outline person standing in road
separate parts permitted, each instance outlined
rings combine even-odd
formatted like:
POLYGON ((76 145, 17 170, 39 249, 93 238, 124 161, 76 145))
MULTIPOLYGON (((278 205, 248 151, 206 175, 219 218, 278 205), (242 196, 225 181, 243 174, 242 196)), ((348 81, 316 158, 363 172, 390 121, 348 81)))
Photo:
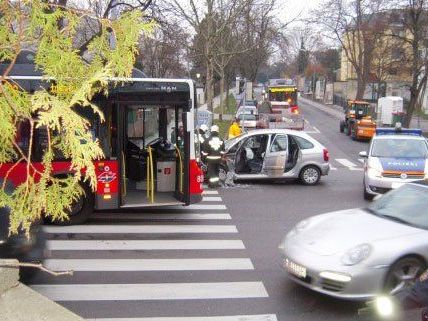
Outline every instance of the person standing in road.
POLYGON ((240 135, 241 135, 242 132, 240 126, 239 127, 240 119, 236 117, 233 121, 229 129, 228 138, 229 139, 231 139, 240 135))
POLYGON ((219 128, 216 124, 211 127, 211 133, 208 139, 205 140, 203 151, 204 149, 203 155, 206 156, 207 166, 207 177, 209 181, 209 186, 212 187, 218 186, 219 182, 219 169, 221 161, 222 156, 224 152, 225 145, 223 140, 219 136, 219 128))

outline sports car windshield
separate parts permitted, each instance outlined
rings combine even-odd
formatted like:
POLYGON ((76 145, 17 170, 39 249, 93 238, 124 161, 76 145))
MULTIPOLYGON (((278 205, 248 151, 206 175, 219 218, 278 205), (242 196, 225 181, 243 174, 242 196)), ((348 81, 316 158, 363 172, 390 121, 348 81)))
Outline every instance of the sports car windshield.
POLYGON ((428 229, 428 187, 409 184, 401 187, 386 194, 378 200, 371 204, 368 208, 369 211, 375 215, 409 225, 425 229, 428 229))
POLYGON ((396 158, 427 158, 428 154, 428 148, 427 144, 424 140, 410 139, 388 139, 377 139, 373 141, 373 145, 372 149, 371 156, 377 157, 396 158))

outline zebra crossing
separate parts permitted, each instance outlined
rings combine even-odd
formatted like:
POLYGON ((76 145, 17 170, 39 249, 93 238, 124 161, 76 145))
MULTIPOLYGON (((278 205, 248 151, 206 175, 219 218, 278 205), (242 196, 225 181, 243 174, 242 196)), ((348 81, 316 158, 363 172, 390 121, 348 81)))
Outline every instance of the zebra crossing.
POLYGON ((356 163, 352 161, 345 158, 337 158, 335 159, 330 160, 330 168, 333 172, 334 171, 342 169, 353 171, 363 171, 363 169, 364 159, 358 159, 358 163, 356 163))
POLYGON ((226 208, 217 190, 206 190, 202 202, 188 207, 173 207, 148 213, 96 213, 87 224, 79 226, 43 226, 47 239, 47 246, 52 255, 43 263, 50 269, 56 271, 73 270, 73 276, 52 277, 38 272, 30 285, 32 289, 61 304, 89 321, 240 321, 277 321, 276 315, 265 308, 269 295, 263 283, 258 276, 252 261, 248 256, 244 242, 240 239, 238 230, 226 208))

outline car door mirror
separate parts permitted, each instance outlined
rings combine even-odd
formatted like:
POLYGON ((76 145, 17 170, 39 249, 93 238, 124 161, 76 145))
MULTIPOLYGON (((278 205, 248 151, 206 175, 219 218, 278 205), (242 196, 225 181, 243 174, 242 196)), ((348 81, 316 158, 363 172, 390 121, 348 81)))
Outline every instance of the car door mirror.
POLYGON ((362 151, 360 152, 359 153, 359 157, 366 158, 368 157, 368 153, 366 151, 362 151))

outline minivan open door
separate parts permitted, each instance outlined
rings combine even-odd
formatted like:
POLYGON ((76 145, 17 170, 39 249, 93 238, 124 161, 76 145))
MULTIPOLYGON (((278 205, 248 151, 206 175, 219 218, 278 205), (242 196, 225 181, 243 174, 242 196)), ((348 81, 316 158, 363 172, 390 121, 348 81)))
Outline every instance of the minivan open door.
POLYGON ((268 176, 274 178, 278 178, 283 176, 285 169, 285 165, 288 158, 288 137, 285 135, 276 135, 271 138, 271 144, 267 147, 265 156, 264 161, 264 168, 268 176))

